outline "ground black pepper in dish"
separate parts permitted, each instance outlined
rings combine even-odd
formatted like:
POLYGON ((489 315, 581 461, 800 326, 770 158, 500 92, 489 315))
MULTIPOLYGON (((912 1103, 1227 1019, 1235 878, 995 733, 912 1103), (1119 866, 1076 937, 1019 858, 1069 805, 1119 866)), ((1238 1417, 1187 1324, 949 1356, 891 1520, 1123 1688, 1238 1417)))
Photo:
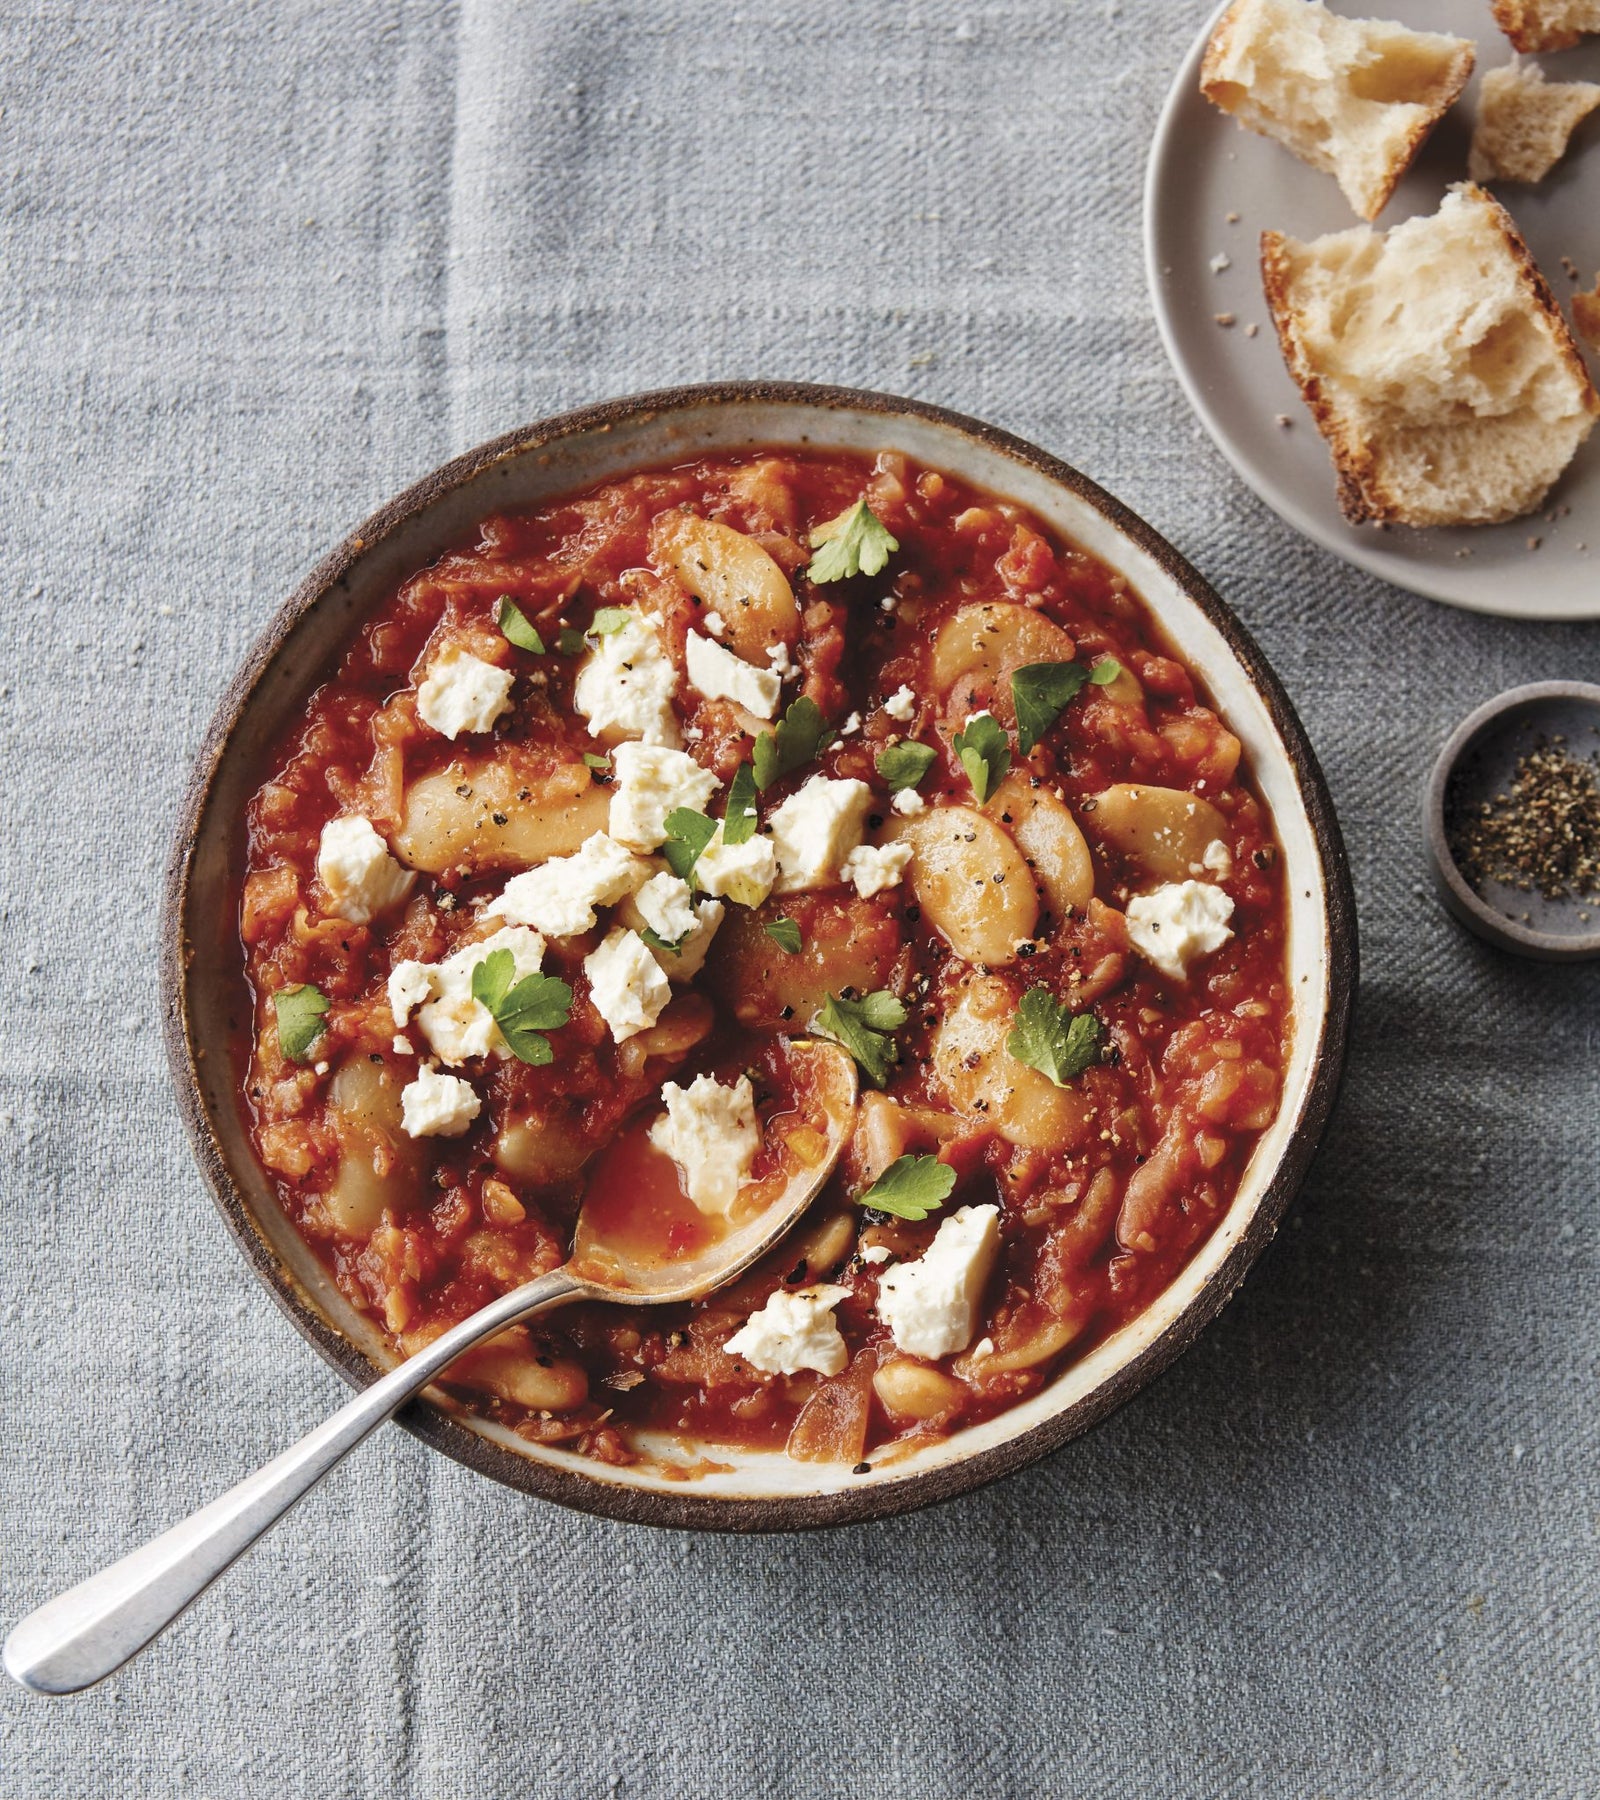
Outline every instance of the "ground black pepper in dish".
POLYGON ((1600 893, 1600 755, 1580 759, 1569 753, 1562 737, 1541 741, 1517 763, 1507 790, 1447 818, 1447 833, 1453 855, 1465 879, 1479 890, 1491 880, 1524 892, 1536 891, 1549 900, 1600 893))

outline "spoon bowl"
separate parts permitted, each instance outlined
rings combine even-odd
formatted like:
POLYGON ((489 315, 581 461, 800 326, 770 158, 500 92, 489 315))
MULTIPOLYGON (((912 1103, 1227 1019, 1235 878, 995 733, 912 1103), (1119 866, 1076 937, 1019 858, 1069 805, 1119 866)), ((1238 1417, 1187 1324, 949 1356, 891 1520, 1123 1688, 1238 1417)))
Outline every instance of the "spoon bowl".
POLYGON ((114 1672, 175 1621, 197 1597, 352 1449, 469 1351, 512 1325, 576 1300, 656 1305, 693 1300, 737 1278, 782 1240, 825 1186, 851 1133, 859 1088, 855 1063, 840 1047, 819 1040, 796 1040, 787 1049, 790 1073, 819 1099, 827 1124, 822 1151, 805 1160, 790 1154, 773 1185, 763 1183, 749 1212, 690 1259, 627 1250, 597 1228, 586 1196, 569 1262, 489 1303, 389 1372, 287 1451, 178 1525, 31 1613, 12 1630, 4 1645, 4 1667, 16 1681, 37 1693, 77 1692, 114 1672))

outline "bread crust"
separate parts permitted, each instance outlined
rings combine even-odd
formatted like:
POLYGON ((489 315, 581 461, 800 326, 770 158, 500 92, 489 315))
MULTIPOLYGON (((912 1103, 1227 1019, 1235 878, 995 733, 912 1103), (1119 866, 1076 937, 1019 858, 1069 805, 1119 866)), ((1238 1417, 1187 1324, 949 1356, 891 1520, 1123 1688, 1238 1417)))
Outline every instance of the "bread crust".
MULTIPOLYGON (((1287 367, 1330 450, 1336 473, 1339 505, 1351 524, 1375 522, 1411 523, 1400 498, 1384 487, 1373 445, 1358 433, 1326 395, 1317 370, 1301 338, 1293 295, 1292 238, 1268 229, 1261 237, 1261 267, 1264 291, 1287 367)), ((1553 294, 1506 210, 1488 192, 1470 182, 1453 189, 1489 207, 1491 222, 1502 237, 1531 296, 1533 312, 1548 321, 1555 350, 1581 388, 1589 417, 1600 418, 1600 394, 1553 294)))
POLYGON ((1491 0, 1491 8, 1497 24, 1516 50, 1523 53, 1560 50, 1574 46, 1581 41, 1583 33, 1574 29, 1550 26, 1541 20, 1536 0, 1491 0))

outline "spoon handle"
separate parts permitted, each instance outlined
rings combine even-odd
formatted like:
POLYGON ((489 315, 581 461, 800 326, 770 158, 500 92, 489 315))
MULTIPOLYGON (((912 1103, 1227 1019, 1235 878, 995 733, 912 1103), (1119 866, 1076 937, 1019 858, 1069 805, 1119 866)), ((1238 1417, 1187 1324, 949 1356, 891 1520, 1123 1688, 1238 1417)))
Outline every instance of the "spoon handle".
POLYGON ((446 1333, 360 1393, 298 1443, 179 1524, 31 1613, 12 1630, 2 1652, 7 1673, 28 1689, 49 1694, 75 1693, 112 1673, 160 1634, 218 1577, 350 1451, 461 1354, 505 1327, 589 1292, 587 1285, 563 1267, 499 1298, 446 1333))

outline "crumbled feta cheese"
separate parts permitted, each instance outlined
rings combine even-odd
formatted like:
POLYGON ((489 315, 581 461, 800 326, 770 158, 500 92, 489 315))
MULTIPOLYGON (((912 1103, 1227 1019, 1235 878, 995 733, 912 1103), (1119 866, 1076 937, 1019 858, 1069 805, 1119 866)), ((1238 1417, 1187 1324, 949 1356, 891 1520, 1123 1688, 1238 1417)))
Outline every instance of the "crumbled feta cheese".
POLYGON ((762 719, 769 720, 773 717, 781 691, 781 678, 774 671, 757 669, 714 640, 690 631, 686 639, 686 665, 690 683, 709 699, 728 698, 762 719))
POLYGON ((860 713, 853 711, 847 716, 840 729, 841 736, 853 735, 862 729, 862 718, 860 713))
POLYGON ((416 1022, 438 1059, 450 1067, 474 1058, 506 1051, 492 1015, 471 994, 472 971, 498 949, 512 952, 515 982, 540 971, 545 944, 539 933, 517 925, 501 929, 488 938, 463 945, 438 965, 408 960, 397 964, 387 981, 390 1004, 396 1026, 404 1026, 416 1008, 416 1022))
POLYGON ((773 841, 760 833, 740 844, 730 846, 724 841, 723 826, 719 822, 716 832, 696 862, 693 873, 697 885, 706 894, 724 897, 746 907, 759 906, 772 890, 777 872, 777 855, 773 841))
POLYGON ((695 912, 692 902, 692 891, 688 884, 670 872, 664 871, 650 878, 638 891, 634 901, 645 924, 667 943, 675 943, 694 928, 695 912))
POLYGON ((861 1260, 868 1265, 876 1266, 887 1262, 891 1259, 892 1253, 888 1246, 880 1244, 875 1244, 861 1248, 859 1253, 861 1260))
POLYGON ((414 873, 403 868, 390 853, 387 844, 368 819, 359 815, 330 820, 321 832, 315 870, 329 896, 330 911, 356 924, 365 924, 407 896, 416 878, 414 873))
POLYGON ((993 1205, 962 1208, 944 1220, 927 1252, 918 1260, 899 1264, 883 1276, 879 1284, 877 1310, 900 1350, 933 1360, 965 1349, 976 1332, 983 1291, 997 1254, 999 1208, 993 1205))
POLYGON ((706 633, 711 637, 720 639, 726 632, 726 624, 720 612, 714 609, 705 612, 702 616, 701 622, 706 633))
POLYGON ((635 742, 620 743, 613 752, 614 789, 607 818, 610 837, 638 851, 652 851, 666 839, 665 817, 677 807, 703 812, 719 784, 716 777, 681 750, 635 742))
POLYGON ((594 929, 596 907, 615 904, 642 885, 651 873, 651 865, 603 833, 595 833, 572 855, 553 859, 512 879, 486 912, 529 926, 551 937, 569 937, 594 929))
POLYGON ((728 1214, 749 1175, 761 1142, 761 1127, 755 1111, 753 1090, 749 1078, 742 1075, 732 1086, 724 1086, 707 1074, 698 1075, 686 1089, 668 1081, 661 1090, 667 1110, 650 1129, 650 1142, 678 1165, 686 1194, 701 1212, 728 1214))
POLYGON ((1220 880, 1226 880, 1232 872, 1233 862, 1232 856, 1226 844, 1220 838, 1209 842, 1202 854, 1201 863, 1203 868, 1213 874, 1220 880))
POLYGON ((669 982, 643 939, 633 930, 613 929, 596 949, 585 958, 583 966, 591 986, 591 1000, 611 1031, 614 1041, 621 1042, 654 1024, 672 996, 669 982))
POLYGON ((397 1033, 392 1040, 392 1052, 397 1055, 415 1055, 415 1049, 408 1038, 397 1033))
POLYGON ((860 842, 871 799, 870 789, 860 780, 834 780, 817 774, 773 812, 768 824, 777 859, 776 892, 787 893, 829 885, 838 881, 841 864, 860 842))
POLYGON ((388 978, 387 991, 395 1024, 402 1027, 406 1024, 413 1009, 428 1000, 432 993, 432 973, 434 966, 417 960, 408 959, 396 964, 388 978))
POLYGON ((479 1114, 482 1102, 470 1083, 456 1076, 438 1073, 432 1066, 424 1066, 401 1093, 403 1129, 412 1137, 438 1136, 455 1137, 465 1132, 479 1114))
POLYGON ((881 846, 862 845, 851 851, 841 866, 841 874, 846 881, 853 883, 861 898, 868 898, 899 883, 912 858, 912 846, 907 843, 889 843, 881 846))
POLYGON ((926 809, 927 803, 921 794, 911 787, 896 792, 891 803, 895 812, 905 816, 915 816, 926 809))
POLYGON ((799 666, 793 661, 788 644, 781 641, 767 647, 766 655, 773 671, 783 682, 800 675, 799 666))
POLYGON ((703 900, 694 910, 694 925, 681 943, 677 954, 659 954, 657 959, 670 981, 683 984, 693 980, 703 966, 712 941, 725 916, 725 907, 718 900, 703 900))
POLYGON ((745 1324, 723 1346, 726 1355, 741 1358, 762 1372, 789 1375, 806 1369, 833 1376, 844 1369, 849 1351, 835 1321, 834 1309, 850 1290, 836 1285, 824 1284, 791 1292, 780 1289, 774 1292, 764 1308, 749 1316, 745 1324))
POLYGON ((572 704, 587 720, 591 737, 613 732, 625 738, 676 748, 680 742, 678 723, 671 703, 677 688, 676 670, 664 649, 652 619, 635 614, 621 629, 602 636, 581 667, 573 687, 572 704))
POLYGON ((916 708, 916 698, 912 689, 907 685, 902 684, 890 698, 884 702, 884 710, 890 717, 902 722, 909 722, 914 716, 916 708))
POLYGON ((1233 912, 1233 900, 1219 888, 1207 882, 1190 880, 1180 883, 1169 883, 1130 901, 1125 912, 1129 938, 1133 944, 1158 970, 1176 980, 1186 980, 1189 963, 1218 949, 1233 935, 1227 923, 1233 912))
POLYGON ((986 1336, 973 1346, 970 1354, 974 1361, 982 1360, 995 1354, 996 1345, 991 1337, 986 1336))
POLYGON ((448 648, 434 658, 418 688, 417 709, 422 721, 452 741, 462 732, 485 733, 512 704, 509 697, 515 676, 510 672, 458 648, 448 648))

